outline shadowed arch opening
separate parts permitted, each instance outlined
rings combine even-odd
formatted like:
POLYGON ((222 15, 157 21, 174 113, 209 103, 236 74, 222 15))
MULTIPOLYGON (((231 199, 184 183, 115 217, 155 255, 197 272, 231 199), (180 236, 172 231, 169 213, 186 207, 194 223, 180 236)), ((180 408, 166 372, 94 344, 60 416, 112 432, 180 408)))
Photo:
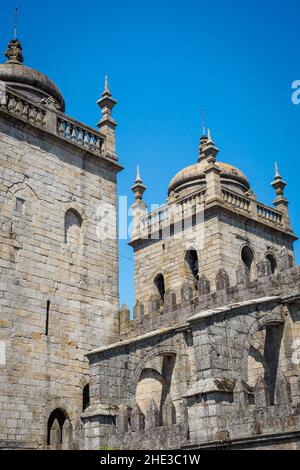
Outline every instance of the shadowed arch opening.
POLYGON ((77 246, 80 244, 81 238, 82 217, 80 215, 77 211, 73 209, 69 209, 65 214, 65 221, 64 225, 65 233, 65 243, 69 245, 77 246))
POLYGON ((89 407, 90 403, 90 397, 89 384, 86 384, 83 389, 82 398, 82 407, 83 411, 89 407))
POLYGON ((47 444, 50 445, 56 444, 58 443, 62 443, 62 429, 65 422, 67 418, 65 412, 60 409, 55 409, 50 415, 48 421, 48 425, 47 444), (55 431, 58 431, 58 435, 56 441, 57 442, 50 442, 53 441, 53 430, 55 426, 55 431), (58 422, 58 427, 57 425, 58 422))
POLYGON ((198 281, 199 277, 199 263, 197 251, 194 249, 190 249, 186 252, 185 256, 185 260, 186 266, 187 266, 195 281, 198 281))
POLYGON ((275 258, 271 253, 267 253, 269 254, 266 254, 266 259, 270 262, 271 268, 271 273, 273 274, 277 272, 277 263, 275 258))
POLYGON ((161 273, 157 275, 154 280, 154 283, 157 289, 157 291, 162 301, 163 302, 164 302, 165 290, 165 283, 163 273, 162 275, 161 273))
POLYGON ((249 271, 250 275, 250 276, 254 274, 254 254, 252 250, 248 245, 244 245, 241 251, 241 258, 243 262, 249 271))

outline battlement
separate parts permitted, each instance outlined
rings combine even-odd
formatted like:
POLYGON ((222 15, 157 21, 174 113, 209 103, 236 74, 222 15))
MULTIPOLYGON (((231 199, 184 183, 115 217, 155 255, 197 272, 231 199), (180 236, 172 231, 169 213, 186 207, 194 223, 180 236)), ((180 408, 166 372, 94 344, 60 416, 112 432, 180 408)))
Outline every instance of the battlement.
POLYGON ((229 278, 224 268, 216 273, 216 290, 211 292, 208 280, 203 277, 199 279, 196 293, 188 282, 183 283, 181 289, 181 297, 177 298, 176 294, 170 291, 165 292, 164 304, 158 296, 153 295, 145 305, 137 301, 133 310, 133 318, 131 318, 130 312, 125 305, 120 309, 120 339, 133 338, 157 329, 178 326, 197 313, 214 310, 222 312, 222 308, 226 309, 239 308, 247 301, 258 300, 275 296, 283 297, 291 292, 291 286, 294 286, 295 294, 299 291, 300 277, 300 266, 292 266, 293 262, 289 254, 284 254, 280 261, 281 265, 279 273, 271 274, 266 263, 265 269, 260 265, 257 271, 259 276, 251 281, 243 266, 239 266, 236 273, 237 281, 233 286, 229 286, 229 278))

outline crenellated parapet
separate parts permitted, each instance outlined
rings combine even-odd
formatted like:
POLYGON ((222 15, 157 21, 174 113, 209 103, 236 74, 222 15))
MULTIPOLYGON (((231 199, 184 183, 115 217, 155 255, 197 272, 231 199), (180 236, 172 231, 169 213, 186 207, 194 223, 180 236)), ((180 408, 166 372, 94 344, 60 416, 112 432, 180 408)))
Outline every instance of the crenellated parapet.
POLYGON ((131 338, 158 328, 176 326, 189 318, 193 313, 209 311, 213 309, 221 308, 227 305, 237 308, 241 307, 244 302, 255 300, 259 303, 259 299, 267 297, 287 295, 293 285, 296 293, 300 282, 300 266, 293 266, 293 259, 284 249, 280 261, 280 270, 272 275, 269 261, 264 259, 257 265, 257 277, 251 280, 246 266, 241 262, 236 271, 236 281, 235 285, 230 285, 228 274, 223 268, 216 272, 216 289, 211 292, 210 282, 202 275, 197 282, 197 291, 195 291, 189 283, 183 281, 180 297, 170 290, 165 291, 164 302, 158 296, 152 295, 146 304, 136 301, 132 315, 127 307, 123 305, 120 311, 120 335, 121 339, 131 338))

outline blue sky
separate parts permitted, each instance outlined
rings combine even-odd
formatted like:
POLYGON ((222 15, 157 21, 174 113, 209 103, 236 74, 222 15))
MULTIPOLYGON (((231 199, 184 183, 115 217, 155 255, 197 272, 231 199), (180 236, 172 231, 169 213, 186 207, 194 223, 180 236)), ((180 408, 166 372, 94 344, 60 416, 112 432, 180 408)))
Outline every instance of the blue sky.
MULTIPOLYGON (((287 183, 286 195, 290 202, 291 220, 296 233, 300 234, 299 206, 300 105, 296 106, 291 103, 291 83, 300 78, 299 44, 300 2, 291 0, 216 0, 212 2, 198 0, 104 1, 95 0, 64 2, 53 0, 44 3, 36 0, 6 0, 1 9, 0 42, 3 52, 12 34, 14 9, 17 2, 20 8, 18 35, 23 44, 25 63, 49 75, 64 93, 68 114, 93 126, 98 122, 100 113, 96 103, 103 89, 104 74, 109 74, 111 92, 118 101, 113 117, 118 121, 117 140, 119 158, 125 169, 119 176, 119 194, 131 196, 130 187, 134 178, 136 163, 140 164, 143 178, 148 188, 144 198, 150 203, 164 203, 169 181, 178 170, 196 161, 198 144, 201 131, 201 107, 205 108, 207 121, 220 152, 218 158, 236 165, 246 173, 259 200, 270 205, 274 198, 274 192, 270 185, 274 175, 274 160, 278 161, 280 171, 287 183)), ((133 256, 131 248, 123 240, 120 244, 120 301, 133 305, 133 256)), ((299 262, 300 249, 297 241, 296 254, 299 262)))

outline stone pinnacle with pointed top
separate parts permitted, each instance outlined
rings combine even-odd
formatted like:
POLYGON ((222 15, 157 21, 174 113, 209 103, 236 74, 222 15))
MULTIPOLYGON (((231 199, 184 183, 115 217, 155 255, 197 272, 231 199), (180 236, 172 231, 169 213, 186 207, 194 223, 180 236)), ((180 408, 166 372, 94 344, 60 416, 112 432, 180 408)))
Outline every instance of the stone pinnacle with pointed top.
POLYGON ((217 147, 215 145, 212 139, 210 129, 208 129, 208 135, 206 136, 202 136, 200 140, 199 150, 198 155, 198 162, 199 162, 205 159, 215 159, 219 151, 217 147))
POLYGON ((277 196, 282 197, 284 193, 284 190, 287 184, 282 178, 280 175, 277 162, 275 162, 275 175, 274 180, 271 184, 275 190, 277 196))
POLYGON ((139 165, 137 165, 137 169, 135 182, 131 189, 135 196, 135 199, 138 200, 142 200, 144 192, 145 192, 146 188, 146 187, 143 183, 140 173, 140 169, 139 165))
POLYGON ((117 125, 116 121, 112 117, 112 111, 117 102, 112 96, 109 88, 108 79, 107 74, 105 77, 104 90, 100 99, 96 102, 101 109, 102 117, 97 125, 102 134, 106 137, 104 144, 104 149, 105 155, 111 157, 109 158, 117 159, 116 151, 115 146, 115 129, 117 125))

